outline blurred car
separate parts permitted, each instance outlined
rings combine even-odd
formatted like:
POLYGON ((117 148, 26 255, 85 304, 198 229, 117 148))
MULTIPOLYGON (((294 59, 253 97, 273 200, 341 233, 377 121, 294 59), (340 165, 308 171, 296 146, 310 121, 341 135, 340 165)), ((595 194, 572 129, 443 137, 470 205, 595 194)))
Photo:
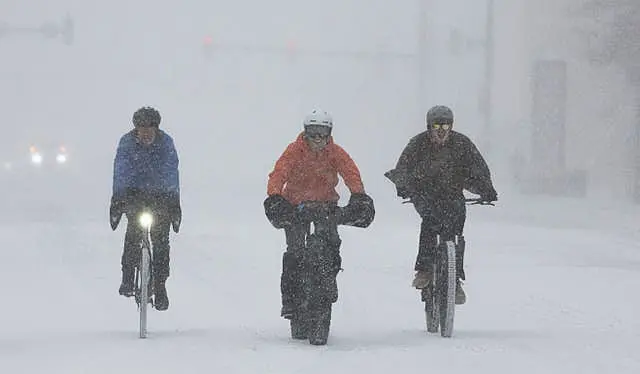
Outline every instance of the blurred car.
POLYGON ((42 143, 36 144, 16 145, 3 149, 2 158, 3 168, 0 174, 0 192, 14 200, 34 201, 40 199, 58 200, 68 192, 74 189, 78 181, 78 166, 74 164, 67 146, 59 143, 42 143))
POLYGON ((2 166, 0 173, 0 192, 4 199, 0 209, 12 216, 42 217, 49 214, 57 215, 66 208, 75 205, 80 194, 78 186, 79 175, 72 162, 67 146, 60 143, 42 142, 32 144, 26 143, 9 145, 5 145, 0 151, 2 166))
POLYGON ((51 172, 65 172, 69 170, 70 157, 69 153, 65 145, 34 145, 8 147, 8 152, 6 148, 3 153, 3 179, 15 177, 26 177, 30 175, 39 175, 51 172))
POLYGON ((113 157, 111 144, 107 145, 97 142, 92 143, 73 135, 67 136, 69 143, 54 140, 62 137, 56 128, 56 134, 47 134, 38 133, 40 141, 31 143, 23 140, 36 138, 32 131, 28 134, 18 134, 14 132, 12 137, 0 139, 0 195, 2 199, 0 205, 0 220, 43 221, 56 221, 69 222, 73 220, 102 219, 108 210, 111 188, 111 178, 113 157), (55 139, 50 142, 45 139, 55 139))

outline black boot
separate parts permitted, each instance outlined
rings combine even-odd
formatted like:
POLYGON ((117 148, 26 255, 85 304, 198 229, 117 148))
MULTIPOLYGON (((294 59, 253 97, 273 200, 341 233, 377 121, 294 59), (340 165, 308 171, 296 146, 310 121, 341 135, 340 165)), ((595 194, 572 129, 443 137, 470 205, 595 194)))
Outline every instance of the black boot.
POLYGON ((165 285, 165 280, 157 281, 154 286, 154 303, 156 310, 160 311, 164 311, 168 309, 169 303, 168 297, 165 285))
POLYGON ((289 303, 283 303, 283 305, 281 309, 281 317, 285 318, 286 319, 293 319, 294 315, 296 311, 296 307, 293 304, 289 303))
POLYGON ((465 236, 459 235, 456 247, 456 270, 458 279, 466 280, 466 277, 464 269, 464 256, 466 244, 464 237, 465 236))
POLYGON ((134 280, 134 268, 122 268, 122 281, 119 290, 119 294, 128 297, 134 296, 135 292, 134 287, 135 289, 134 280))

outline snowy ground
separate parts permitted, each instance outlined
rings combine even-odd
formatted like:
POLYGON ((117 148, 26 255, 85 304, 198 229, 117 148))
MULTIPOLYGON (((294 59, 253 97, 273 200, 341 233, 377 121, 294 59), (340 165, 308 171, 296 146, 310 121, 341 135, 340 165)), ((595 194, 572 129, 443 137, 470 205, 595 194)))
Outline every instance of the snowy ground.
POLYGON ((342 229, 344 270, 340 275, 340 300, 335 306, 331 337, 328 346, 316 347, 289 339, 288 324, 279 317, 279 280, 283 233, 272 229, 257 211, 245 225, 215 220, 186 224, 181 235, 173 236, 172 273, 168 286, 171 307, 166 313, 151 312, 148 340, 137 338, 137 312, 133 300, 118 297, 120 249, 124 230, 112 234, 106 222, 66 223, 4 223, 0 228, 0 282, 3 286, 3 306, 0 321, 0 373, 174 373, 187 370, 216 373, 381 373, 398 372, 499 373, 640 373, 640 337, 639 302, 634 298, 640 286, 640 250, 633 224, 634 210, 602 211, 575 201, 557 201, 531 204, 528 208, 505 201, 498 208, 470 207, 467 229, 468 304, 457 310, 454 338, 448 339, 426 333, 419 295, 410 286, 417 236, 417 224, 407 206, 379 209, 379 218, 369 230, 342 229))

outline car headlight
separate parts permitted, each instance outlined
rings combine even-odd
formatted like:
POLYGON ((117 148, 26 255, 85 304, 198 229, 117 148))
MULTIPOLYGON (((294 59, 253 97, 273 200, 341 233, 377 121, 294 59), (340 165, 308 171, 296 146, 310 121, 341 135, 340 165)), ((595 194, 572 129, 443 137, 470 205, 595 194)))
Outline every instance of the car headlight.
POLYGON ((66 163, 67 159, 67 156, 64 154, 58 154, 56 157, 56 162, 60 164, 66 163))
POLYGON ((31 162, 34 164, 39 165, 42 163, 43 159, 43 158, 41 154, 36 152, 31 155, 31 162))

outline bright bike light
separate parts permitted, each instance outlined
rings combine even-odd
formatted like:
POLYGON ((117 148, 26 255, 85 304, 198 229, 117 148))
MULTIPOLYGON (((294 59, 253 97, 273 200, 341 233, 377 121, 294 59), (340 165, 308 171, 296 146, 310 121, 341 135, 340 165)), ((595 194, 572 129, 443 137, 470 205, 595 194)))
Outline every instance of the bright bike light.
POLYGON ((146 212, 140 215, 139 220, 140 224, 145 228, 150 228, 153 222, 153 218, 151 214, 146 212))

